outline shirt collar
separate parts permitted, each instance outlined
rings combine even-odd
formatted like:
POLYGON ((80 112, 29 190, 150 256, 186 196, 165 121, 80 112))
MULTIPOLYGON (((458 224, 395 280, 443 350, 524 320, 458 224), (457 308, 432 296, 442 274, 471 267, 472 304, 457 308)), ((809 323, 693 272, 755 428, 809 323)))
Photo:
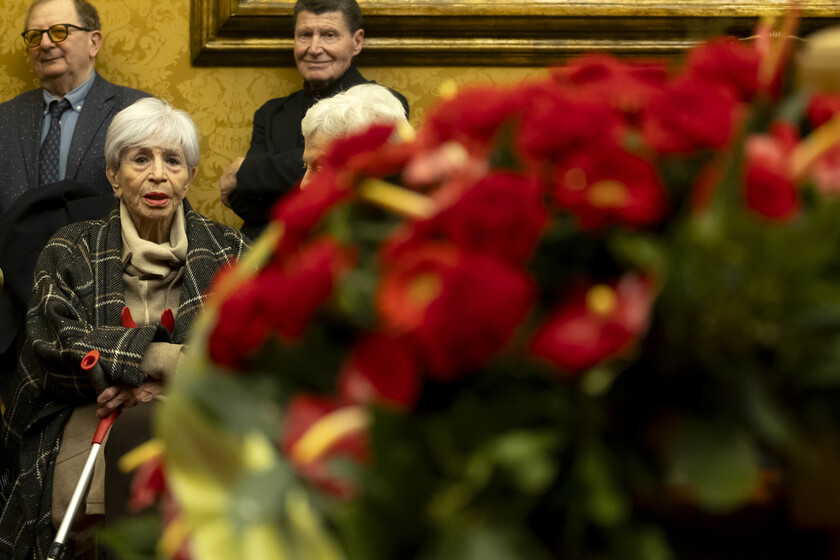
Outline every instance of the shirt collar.
MULTIPOLYGON (((94 80, 96 72, 92 71, 88 79, 73 90, 64 96, 70 103, 73 110, 77 112, 80 112, 87 94, 91 88, 94 80)), ((54 100, 59 100, 59 98, 52 95, 44 89, 42 89, 43 97, 45 102, 44 115, 48 112, 50 103, 54 100)))

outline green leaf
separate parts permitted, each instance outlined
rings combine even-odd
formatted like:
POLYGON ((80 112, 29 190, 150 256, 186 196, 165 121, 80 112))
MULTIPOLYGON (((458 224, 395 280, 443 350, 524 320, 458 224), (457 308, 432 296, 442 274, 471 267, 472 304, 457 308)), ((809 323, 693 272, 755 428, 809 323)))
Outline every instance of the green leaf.
POLYGON ((786 415, 777 403, 773 402, 767 392, 757 379, 751 376, 744 376, 743 380, 745 385, 744 396, 745 413, 749 421, 764 440, 776 448, 774 449, 791 452, 795 444, 795 434, 786 415))
POLYGON ((783 100, 776 109, 776 119, 787 121, 791 123, 798 123, 804 114, 811 97, 811 92, 805 89, 794 93, 783 100))
POLYGON ((580 388, 583 393, 589 396, 594 397, 606 394, 613 385, 613 384, 620 371, 617 367, 600 366, 587 371, 581 379, 580 388))
POLYGON ((278 393, 274 377, 256 374, 239 377, 215 373, 208 376, 199 378, 193 377, 184 380, 179 389, 179 394, 183 391, 191 397, 192 403, 209 421, 225 427, 226 430, 242 434, 258 429, 267 432, 273 431, 279 423, 280 409, 271 397, 278 393))
POLYGON ((609 558, 626 559, 659 560, 670 560, 674 555, 668 543, 665 533, 660 527, 650 525, 648 526, 629 526, 613 532, 609 547, 610 553, 609 558))
POLYGON ((552 482, 558 470, 557 460, 554 458, 557 441, 553 434, 525 431, 516 431, 501 436, 490 445, 489 454, 491 461, 512 478, 518 488, 528 494, 537 494, 545 491, 552 482))
POLYGON ((663 250, 662 244, 652 236, 640 234, 631 234, 623 231, 619 234, 610 236, 608 240, 608 247, 618 260, 628 268, 633 268, 661 275, 665 273, 667 266, 666 255, 663 250))
POLYGON ((275 463, 273 468, 266 471, 245 471, 235 485, 231 487, 231 492, 229 514, 236 529, 243 531, 250 525, 259 523, 269 519, 279 519, 283 513, 283 505, 286 494, 296 483, 296 476, 285 462, 275 463))
POLYGON ((691 421, 684 424, 670 446, 671 481, 681 486, 685 486, 702 507, 717 513, 731 511, 743 504, 756 485, 759 473, 759 457, 750 440, 736 426, 723 423, 691 421))
POLYGON ((527 532, 506 526, 480 525, 462 529, 459 525, 452 525, 445 528, 442 535, 428 550, 421 554, 419 560, 536 560, 547 560, 549 556, 539 543, 527 532))
POLYGON ((162 523, 158 513, 148 513, 116 522, 99 531, 97 534, 102 543, 124 560, 154 560, 156 556, 156 545, 162 531, 162 523))
POLYGON ((596 441, 588 441, 583 444, 575 463, 576 477, 582 485, 585 493, 585 506, 590 519, 595 523, 602 526, 614 526, 626 519, 630 511, 629 497, 621 488, 614 474, 615 465, 611 456, 603 445, 596 441))

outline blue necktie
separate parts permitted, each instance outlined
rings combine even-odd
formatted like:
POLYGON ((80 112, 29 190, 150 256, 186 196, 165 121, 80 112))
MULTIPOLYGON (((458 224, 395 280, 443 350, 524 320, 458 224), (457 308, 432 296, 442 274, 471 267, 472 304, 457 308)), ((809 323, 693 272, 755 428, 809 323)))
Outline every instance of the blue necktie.
POLYGON ((41 186, 55 182, 59 180, 59 158, 61 129, 60 122, 61 116, 66 110, 70 108, 70 102, 65 98, 60 101, 54 100, 50 103, 49 109, 51 118, 49 129, 46 137, 40 149, 39 156, 39 183, 41 186))

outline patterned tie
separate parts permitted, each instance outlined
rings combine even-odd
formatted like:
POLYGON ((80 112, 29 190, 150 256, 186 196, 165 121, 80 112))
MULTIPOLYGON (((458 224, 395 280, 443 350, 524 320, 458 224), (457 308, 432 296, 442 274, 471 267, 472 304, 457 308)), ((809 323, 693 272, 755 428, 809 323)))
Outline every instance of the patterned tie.
POLYGON ((60 122, 61 116, 66 110, 70 108, 70 102, 65 98, 60 101, 54 100, 50 103, 49 109, 51 118, 49 129, 46 137, 40 149, 39 156, 39 183, 41 186, 58 181, 59 177, 59 154, 61 130, 60 122))

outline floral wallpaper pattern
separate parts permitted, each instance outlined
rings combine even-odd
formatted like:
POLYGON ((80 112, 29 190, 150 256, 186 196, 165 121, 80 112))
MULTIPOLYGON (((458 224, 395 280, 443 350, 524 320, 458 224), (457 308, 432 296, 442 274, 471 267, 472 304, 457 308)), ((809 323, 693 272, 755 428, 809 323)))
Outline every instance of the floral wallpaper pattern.
MULTIPOLYGON (((97 64, 98 71, 110 81, 147 91, 190 113, 198 126, 201 136, 202 160, 189 199, 198 210, 213 219, 236 226, 242 221, 219 202, 218 179, 225 166, 234 158, 245 153, 248 148, 254 111, 268 99, 288 94, 301 86, 300 77, 294 67, 262 68, 192 68, 189 53, 189 0, 171 0, 167 2, 152 0, 93 0, 102 20, 104 42, 97 64)), ((505 83, 536 77, 544 71, 540 68, 391 67, 387 68, 360 68, 365 76, 404 94, 411 105, 411 123, 418 124, 435 100, 440 83, 452 79, 459 85, 480 82, 505 83)), ((3 8, 0 12, 0 28, 8 31, 0 35, 0 102, 8 100, 22 92, 37 86, 37 80, 28 65, 20 36, 29 0, 3 0, 3 8)))

